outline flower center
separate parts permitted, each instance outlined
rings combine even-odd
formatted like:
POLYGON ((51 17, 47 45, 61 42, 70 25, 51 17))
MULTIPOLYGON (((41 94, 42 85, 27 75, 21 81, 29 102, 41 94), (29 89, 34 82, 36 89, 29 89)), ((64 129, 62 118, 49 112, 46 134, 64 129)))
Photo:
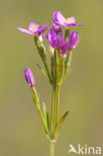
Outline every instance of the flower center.
POLYGON ((30 29, 32 32, 34 28, 37 28, 37 26, 32 26, 30 29))
POLYGON ((70 18, 67 18, 66 20, 69 25, 70 22, 70 18))

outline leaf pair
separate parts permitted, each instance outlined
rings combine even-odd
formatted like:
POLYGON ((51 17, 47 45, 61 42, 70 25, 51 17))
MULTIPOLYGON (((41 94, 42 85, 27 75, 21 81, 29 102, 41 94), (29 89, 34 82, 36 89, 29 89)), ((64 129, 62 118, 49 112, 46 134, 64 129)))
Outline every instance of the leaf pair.
MULTIPOLYGON (((64 121, 67 116, 69 112, 69 111, 70 110, 66 111, 59 121, 54 130, 54 132, 52 136, 52 140, 56 140, 56 138, 64 121)), ((50 124, 48 112, 46 106, 44 102, 43 104, 43 115, 46 127, 47 128, 49 133, 50 133, 50 124)))

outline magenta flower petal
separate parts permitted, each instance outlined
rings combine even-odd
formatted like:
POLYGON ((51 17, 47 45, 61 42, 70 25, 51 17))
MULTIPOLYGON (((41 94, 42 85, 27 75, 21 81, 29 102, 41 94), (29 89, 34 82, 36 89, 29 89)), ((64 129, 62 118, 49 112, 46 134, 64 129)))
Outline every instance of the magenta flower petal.
POLYGON ((28 30, 18 27, 18 31, 19 30, 24 33, 31 35, 33 35, 33 33, 28 30))
POLYGON ((69 37, 69 48, 72 49, 76 48, 77 44, 78 44, 79 40, 78 32, 72 32, 69 37))
POLYGON ((44 25, 39 27, 38 31, 37 31, 40 36, 44 31, 46 31, 48 29, 47 24, 44 25))
POLYGON ((66 19, 65 18, 62 14, 61 12, 55 11, 53 14, 53 23, 59 26, 64 25, 65 22, 66 24, 66 19))
MULTIPOLYGON (((69 20, 69 23, 74 23, 75 25, 76 19, 75 21, 75 17, 70 17, 69 20)), ((66 19, 67 20, 68 22, 68 19, 66 19)))
POLYGON ((30 68, 26 68, 24 71, 25 78, 27 82, 31 87, 35 85, 35 82, 33 74, 30 68))
POLYGON ((65 23, 65 27, 70 28, 71 27, 75 27, 73 26, 77 27, 80 27, 86 25, 84 24, 79 24, 81 25, 75 24, 71 24, 73 23, 69 24, 65 23))

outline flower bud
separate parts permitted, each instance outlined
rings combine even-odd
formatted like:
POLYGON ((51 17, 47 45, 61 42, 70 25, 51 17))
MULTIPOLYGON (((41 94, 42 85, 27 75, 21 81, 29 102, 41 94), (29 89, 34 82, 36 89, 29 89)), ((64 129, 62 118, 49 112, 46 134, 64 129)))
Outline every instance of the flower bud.
POLYGON ((76 48, 77 45, 79 41, 79 37, 77 32, 72 32, 69 37, 69 47, 72 51, 75 47, 76 48))
POLYGON ((30 68, 26 68, 24 71, 25 78, 27 82, 30 86, 31 87, 33 87, 35 84, 35 82, 33 74, 30 68))
POLYGON ((48 34, 48 40, 52 48, 56 49, 60 47, 60 46, 63 41, 63 34, 61 35, 57 35, 55 31, 54 31, 52 28, 48 34))
POLYGON ((66 41, 62 43, 60 47, 61 51, 61 54, 64 56, 66 56, 68 47, 68 41, 66 41))

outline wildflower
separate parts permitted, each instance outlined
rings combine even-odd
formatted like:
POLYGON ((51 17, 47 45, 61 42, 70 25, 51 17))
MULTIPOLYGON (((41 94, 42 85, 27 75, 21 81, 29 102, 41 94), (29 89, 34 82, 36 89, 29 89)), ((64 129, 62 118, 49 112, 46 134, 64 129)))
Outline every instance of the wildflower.
POLYGON ((66 19, 62 14, 61 12, 55 11, 53 14, 53 24, 57 25, 58 26, 66 26, 64 27, 69 28, 73 26, 83 26, 83 24, 81 25, 76 24, 75 19, 75 17, 71 17, 66 19))
POLYGON ((69 48, 72 50, 76 47, 79 41, 79 37, 77 32, 72 32, 69 37, 69 48))
POLYGON ((35 24, 34 22, 31 22, 28 29, 29 30, 18 27, 18 31, 19 30, 24 33, 35 36, 36 34, 41 35, 47 28, 47 24, 43 25, 44 26, 39 26, 39 24, 35 24))
POLYGON ((67 51, 68 47, 68 41, 66 41, 62 43, 60 47, 61 51, 61 54, 64 56, 66 56, 67 51))
POLYGON ((35 82, 33 74, 30 68, 26 68, 24 71, 25 78, 27 82, 30 86, 31 87, 33 87, 35 84, 35 82))
POLYGON ((56 49, 60 47, 60 46, 63 41, 63 33, 61 36, 56 34, 56 33, 52 28, 48 34, 47 38, 52 48, 56 49))

